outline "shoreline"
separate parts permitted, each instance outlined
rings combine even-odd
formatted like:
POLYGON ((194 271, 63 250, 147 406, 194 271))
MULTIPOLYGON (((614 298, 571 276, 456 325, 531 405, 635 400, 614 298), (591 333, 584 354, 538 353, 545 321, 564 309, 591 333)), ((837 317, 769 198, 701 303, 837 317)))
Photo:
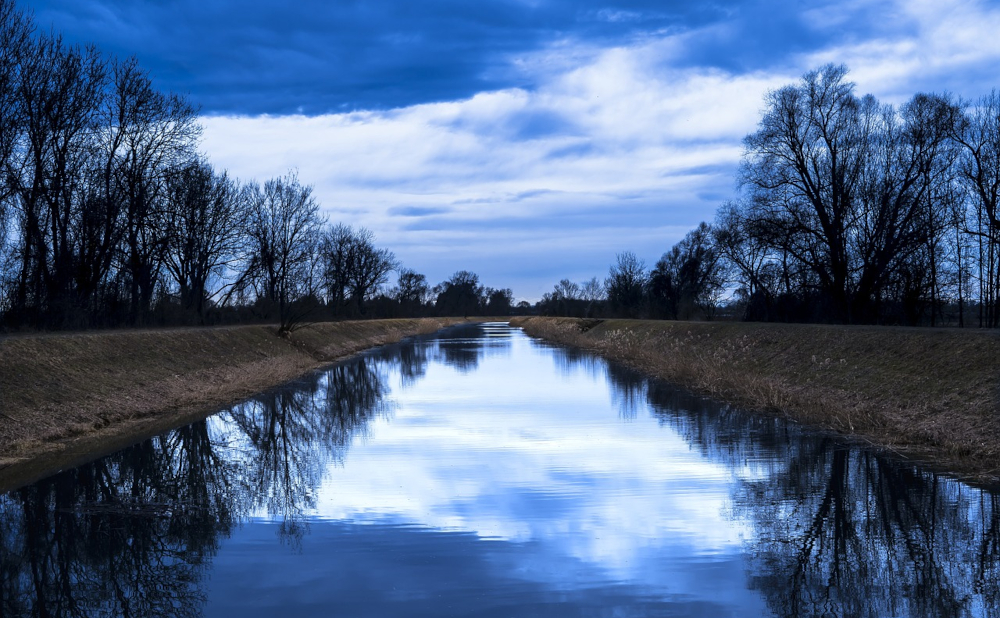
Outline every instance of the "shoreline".
POLYGON ((758 413, 783 416, 796 423, 834 433, 921 466, 979 485, 996 486, 1000 481, 1000 331, 756 323, 517 317, 510 321, 531 336, 588 350, 692 391, 758 413))
POLYGON ((266 390, 369 349, 471 320, 459 318, 419 318, 318 323, 303 327, 286 338, 278 337, 274 326, 262 325, 25 335, 0 338, 0 392, 4 393, 0 413, 0 492, 8 491, 115 451, 162 432, 194 422, 266 390))
MULTIPOLYGON (((1000 471, 1000 331, 745 323, 514 317, 509 321, 534 337, 585 349, 717 400, 844 436, 905 460, 981 485, 998 485, 1000 471)), ((167 430, 196 421, 258 393, 371 348, 472 320, 457 317, 314 323, 280 339, 274 326, 251 326, 22 335, 0 338, 0 392, 4 393, 0 417, 0 491, 6 491, 110 453, 167 430)))

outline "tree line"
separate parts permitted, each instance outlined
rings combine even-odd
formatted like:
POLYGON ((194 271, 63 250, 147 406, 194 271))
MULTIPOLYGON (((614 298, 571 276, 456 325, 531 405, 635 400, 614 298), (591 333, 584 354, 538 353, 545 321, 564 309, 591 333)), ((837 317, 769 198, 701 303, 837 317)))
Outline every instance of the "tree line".
POLYGON ((525 313, 682 319, 724 317, 769 321, 1000 326, 1000 95, 996 91, 972 102, 943 94, 917 94, 899 107, 857 94, 844 66, 828 65, 805 75, 800 81, 768 93, 758 128, 745 138, 736 199, 720 206, 713 223, 702 223, 649 267, 632 252, 619 253, 606 278, 577 283, 564 279, 533 307, 523 302, 514 307, 510 288, 486 288, 474 273, 462 270, 433 288, 423 275, 402 266, 391 250, 378 246, 372 232, 325 220, 311 189, 293 171, 263 182, 238 180, 212 166, 199 151, 197 109, 183 97, 158 91, 135 59, 110 58, 92 46, 67 45, 57 33, 40 33, 11 0, 0 0, 0 329, 44 329, 276 321, 286 330, 309 319, 525 313))
POLYGON ((183 97, 158 91, 136 60, 109 57, 93 46, 69 45, 56 33, 37 32, 31 18, 8 0, 0 0, 0 327, 7 329, 55 329, 258 321, 279 321, 285 330, 307 320, 349 317, 509 312, 512 292, 483 287, 475 274, 463 271, 433 289, 424 276, 403 267, 390 250, 378 246, 371 231, 326 221, 310 188, 293 172, 262 182, 240 181, 213 167, 198 151, 200 132, 196 108, 183 97), (400 273, 397 287, 385 288, 392 272, 400 273))
POLYGON ((720 207, 713 224, 702 223, 649 269, 631 252, 620 253, 604 282, 604 302, 593 302, 580 286, 564 280, 538 304, 543 313, 592 314, 666 318, 711 318, 724 311, 729 317, 752 320, 879 324, 1000 326, 1000 95, 996 91, 971 102, 945 94, 917 94, 900 106, 881 103, 872 95, 859 96, 845 66, 831 64, 805 74, 800 81, 768 93, 758 128, 744 139, 745 149, 737 177, 738 197, 720 207))

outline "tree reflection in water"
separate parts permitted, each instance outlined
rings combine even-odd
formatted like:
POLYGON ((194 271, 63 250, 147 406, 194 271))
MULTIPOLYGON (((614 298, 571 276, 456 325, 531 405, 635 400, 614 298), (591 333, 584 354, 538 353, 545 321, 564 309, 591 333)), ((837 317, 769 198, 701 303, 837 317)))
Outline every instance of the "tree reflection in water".
MULTIPOLYGON (((373 419, 388 414, 388 376, 397 374, 405 385, 424 375, 432 358, 464 371, 476 366, 485 355, 508 349, 510 341, 462 337, 461 342, 423 340, 384 349, 309 377, 285 389, 272 390, 208 420, 187 426, 0 497, 0 616, 197 616, 205 605, 204 581, 222 541, 251 516, 276 520, 282 539, 297 544, 306 532, 307 513, 330 465, 341 463, 354 438, 366 434, 373 419)), ((845 445, 829 436, 806 434, 779 419, 749 415, 702 399, 578 351, 548 347, 563 372, 582 370, 607 379, 621 416, 630 420, 646 409, 708 459, 729 469, 733 480, 728 516, 745 523, 747 586, 760 592, 775 614, 785 616, 933 616, 1000 615, 1000 505, 996 496, 845 445)))
POLYGON ((646 405, 662 424, 670 427, 709 460, 724 465, 734 477, 730 517, 749 523, 754 533, 746 540, 748 587, 760 591, 775 614, 781 616, 1000 616, 1000 496, 925 472, 900 460, 882 457, 869 450, 852 447, 831 436, 804 432, 784 419, 746 413, 703 398, 663 382, 647 379, 635 371, 571 349, 554 347, 554 360, 564 373, 577 368, 594 375, 601 368, 612 389, 612 399, 623 418, 632 418, 646 405))
POLYGON ((1000 615, 1000 568, 1000 503, 995 495, 919 470, 905 462, 881 457, 869 450, 849 447, 829 436, 808 434, 779 419, 745 414, 689 394, 665 384, 650 381, 647 396, 654 413, 709 458, 728 467, 737 478, 732 499, 733 516, 751 523, 754 532, 747 548, 749 586, 763 594, 772 610, 780 616, 937 616, 1000 615))
POLYGON ((400 355, 397 347, 333 367, 285 388, 266 392, 215 417, 186 426, 0 497, 0 616, 198 616, 206 599, 200 584, 221 541, 252 514, 264 513, 280 522, 280 534, 295 543, 304 532, 303 512, 310 507, 328 462, 341 462, 353 436, 363 433, 374 418, 387 412, 385 375, 390 367, 404 375, 418 376, 427 364, 428 342, 417 342, 400 355))
POLYGON ((455 326, 449 329, 450 336, 438 341, 437 350, 438 354, 436 358, 445 364, 456 369, 462 373, 469 373, 475 370, 484 356, 493 353, 508 353, 510 344, 510 330, 506 325, 496 328, 488 324, 467 324, 455 326))

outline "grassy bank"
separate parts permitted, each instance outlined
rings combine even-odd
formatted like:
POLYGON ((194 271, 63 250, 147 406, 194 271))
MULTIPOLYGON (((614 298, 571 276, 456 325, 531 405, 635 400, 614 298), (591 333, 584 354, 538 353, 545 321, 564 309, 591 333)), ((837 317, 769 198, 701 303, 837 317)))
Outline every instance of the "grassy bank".
POLYGON ((580 320, 565 318, 516 318, 511 322, 532 335, 592 350, 688 388, 744 407, 786 415, 794 420, 852 436, 906 457, 985 482, 996 482, 1000 474, 1000 333, 974 330, 733 323, 698 323, 631 320, 580 320))
POLYGON ((273 326, 99 332, 8 337, 0 340, 0 489, 20 484, 58 469, 131 444, 141 438, 180 425, 266 389, 295 378, 312 369, 367 348, 434 331, 460 319, 402 319, 315 324, 296 331, 288 338, 277 337, 273 326))

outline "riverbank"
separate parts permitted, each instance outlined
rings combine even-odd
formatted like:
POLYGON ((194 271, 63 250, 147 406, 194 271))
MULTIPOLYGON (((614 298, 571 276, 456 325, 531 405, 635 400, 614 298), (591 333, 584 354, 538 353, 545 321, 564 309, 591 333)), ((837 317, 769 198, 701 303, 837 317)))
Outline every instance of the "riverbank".
POLYGON ((591 350, 695 391, 750 409, 785 415, 795 421, 854 437, 903 457, 983 483, 1000 481, 1000 333, 994 331, 783 324, 680 322, 633 320, 589 320, 529 317, 512 319, 512 324, 537 337, 591 350))
POLYGON ((280 385, 321 366, 375 346, 395 342, 409 336, 430 333, 463 319, 428 318, 319 323, 297 330, 286 338, 278 337, 274 326, 252 326, 96 332, 0 337, 0 490, 13 487, 134 443, 142 438, 191 422, 273 386, 280 385))

